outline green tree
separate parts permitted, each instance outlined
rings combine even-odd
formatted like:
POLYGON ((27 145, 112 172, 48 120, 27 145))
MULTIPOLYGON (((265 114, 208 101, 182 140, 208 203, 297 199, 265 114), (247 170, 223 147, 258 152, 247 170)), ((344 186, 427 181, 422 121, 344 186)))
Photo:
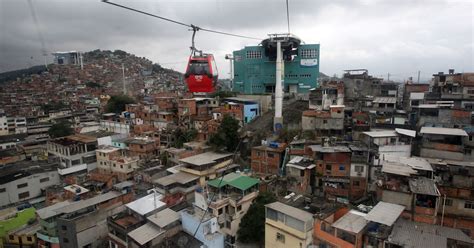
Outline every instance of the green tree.
POLYGON ((240 127, 238 120, 229 115, 225 115, 218 129, 216 134, 212 135, 209 140, 209 144, 215 148, 213 149, 219 150, 224 149, 229 152, 234 152, 239 143, 239 135, 238 131, 240 127))
POLYGON ((118 113, 119 113, 125 110, 125 108, 126 104, 130 104, 135 103, 135 100, 125 95, 114 95, 116 96, 111 96, 107 103, 106 110, 107 112, 118 113))
POLYGON ((74 131, 72 128, 70 123, 68 122, 60 122, 51 126, 49 130, 47 131, 51 138, 54 138, 66 136, 70 135, 74 133, 74 131))
POLYGON ((195 139, 197 135, 197 130, 195 129, 191 129, 184 131, 180 128, 176 128, 174 132, 175 141, 174 143, 174 147, 178 148, 182 148, 184 143, 189 142, 195 139))
POLYGON ((261 247, 264 243, 265 239, 265 205, 276 201, 276 198, 274 194, 270 192, 260 192, 256 199, 249 208, 247 212, 243 217, 239 225, 237 236, 238 241, 245 243, 258 243, 261 247))

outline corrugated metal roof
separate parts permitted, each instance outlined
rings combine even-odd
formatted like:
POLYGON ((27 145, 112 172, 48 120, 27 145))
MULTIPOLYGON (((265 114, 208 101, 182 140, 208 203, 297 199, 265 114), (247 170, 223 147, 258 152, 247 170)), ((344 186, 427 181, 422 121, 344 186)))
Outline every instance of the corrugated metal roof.
POLYGON ((405 208, 406 207, 396 204, 394 204, 380 201, 369 213, 365 216, 366 220, 375 222, 389 226, 392 226, 394 223, 399 217, 405 208))
POLYGON ((393 229, 389 237, 389 243, 400 245, 404 247, 414 248, 417 247, 426 247, 435 248, 448 247, 448 239, 464 242, 470 244, 474 243, 472 239, 460 230, 452 228, 436 225, 432 225, 419 222, 414 222, 401 218, 394 224, 393 229))
POLYGON ((180 214, 168 208, 165 209, 157 213, 152 215, 147 218, 148 220, 161 228, 163 228, 172 223, 180 219, 180 214))
POLYGON ((397 133, 412 137, 416 137, 416 131, 407 129, 397 128, 395 130, 397 133))
POLYGON ((351 152, 351 150, 346 146, 327 146, 327 147, 320 145, 312 145, 308 147, 313 151, 315 151, 325 153, 345 152, 351 152))
POLYGON ((410 167, 406 165, 399 163, 386 161, 382 161, 382 172, 392 174, 400 175, 408 177, 412 175, 418 174, 417 173, 417 171, 410 167))
POLYGON ((411 92, 410 95, 410 100, 423 100, 424 98, 424 93, 422 92, 411 92))
POLYGON ((164 207, 167 204, 159 200, 163 199, 163 195, 157 193, 152 193, 146 196, 145 196, 127 204, 126 203, 126 207, 143 216, 144 216, 154 211, 164 207), (155 195, 156 194, 156 201, 155 199, 155 195), (155 208, 155 204, 156 202, 156 206, 155 208))
POLYGON ((194 165, 200 166, 208 164, 215 163, 216 161, 217 160, 222 159, 228 157, 230 158, 232 155, 232 153, 223 153, 207 152, 205 153, 204 153, 189 157, 182 159, 180 159, 181 162, 188 163, 194 165))
POLYGON ((60 202, 41 209, 36 210, 37 215, 42 219, 45 220, 51 217, 53 217, 59 214, 60 213, 54 211, 63 207, 71 204, 71 202, 67 201, 62 201, 64 202, 60 202))
POLYGON ((364 229, 368 222, 365 218, 366 214, 364 213, 353 210, 351 210, 343 216, 336 221, 336 222, 332 224, 332 228, 333 227, 349 232, 356 234, 358 234, 360 231, 364 229))
POLYGON ((134 240, 140 245, 144 245, 154 239, 166 231, 164 230, 163 230, 153 224, 149 222, 145 224, 134 230, 129 233, 128 232, 128 236, 132 238, 134 240))
POLYGON ((74 212, 85 208, 91 206, 113 199, 121 195, 121 192, 111 191, 104 194, 99 195, 85 200, 81 200, 70 204, 70 205, 65 206, 56 210, 55 211, 59 213, 72 213, 74 212))
POLYGON ((395 130, 383 130, 379 131, 375 131, 363 132, 364 134, 369 136, 373 138, 390 137, 394 137, 398 136, 395 130))
POLYGON ((441 135, 460 136, 468 136, 467 132, 465 130, 456 128, 451 128, 431 127, 422 127, 420 133, 423 134, 434 134, 441 135))
POLYGON ((411 179, 409 180, 409 184, 411 192, 418 194, 430 195, 435 196, 439 196, 440 194, 438 189, 437 188, 434 180, 422 177, 423 178, 411 179))
POLYGON ((382 103, 395 104, 397 100, 396 97, 376 97, 373 101, 373 103, 382 103))
POLYGON ((398 163, 409 166, 414 169, 416 170, 433 171, 433 169, 430 163, 425 158, 419 157, 404 157, 389 155, 387 155, 382 158, 386 161, 398 163))

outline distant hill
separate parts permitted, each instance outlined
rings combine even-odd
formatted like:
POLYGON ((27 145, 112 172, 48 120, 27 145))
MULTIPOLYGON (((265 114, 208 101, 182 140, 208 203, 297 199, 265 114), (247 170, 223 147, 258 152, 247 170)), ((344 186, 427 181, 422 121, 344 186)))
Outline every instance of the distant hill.
POLYGON ((14 80, 34 74, 40 74, 45 71, 46 71, 46 69, 44 65, 37 65, 39 66, 34 66, 29 68, 11 71, 0 73, 0 83, 2 83, 8 81, 14 80))

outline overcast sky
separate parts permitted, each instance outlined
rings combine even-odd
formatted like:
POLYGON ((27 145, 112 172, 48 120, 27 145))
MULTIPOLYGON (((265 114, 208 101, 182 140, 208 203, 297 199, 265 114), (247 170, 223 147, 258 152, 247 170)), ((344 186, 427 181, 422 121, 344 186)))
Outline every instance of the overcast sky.
MULTIPOLYGON (((316 0, 289 0, 291 31, 307 43, 321 43, 320 71, 330 75, 341 74, 344 69, 366 68, 373 75, 386 77, 389 72, 392 79, 402 80, 410 76, 415 77, 419 69, 423 80, 429 78, 431 74, 453 68, 461 72, 474 71, 474 7, 471 0, 365 0, 361 1, 349 0, 320 1, 316 0)), ((35 22, 27 0, 0 0, 0 72, 27 67, 44 63, 40 35, 44 37, 45 48, 49 52, 71 50, 87 51, 96 49, 109 50, 121 49, 141 57, 146 57, 167 67, 180 71, 184 70, 189 52, 191 33, 185 27, 166 22, 103 3, 99 0, 32 0, 38 23, 35 22)), ((131 1, 113 0, 118 3, 160 15, 211 29, 264 38, 269 33, 287 32, 285 0, 187 0, 137 0, 131 1)), ((199 31, 195 40, 198 48, 215 55, 221 78, 228 77, 229 65, 224 56, 247 45, 257 45, 260 41, 224 36, 199 31)), ((52 63, 52 55, 46 58, 52 63)))

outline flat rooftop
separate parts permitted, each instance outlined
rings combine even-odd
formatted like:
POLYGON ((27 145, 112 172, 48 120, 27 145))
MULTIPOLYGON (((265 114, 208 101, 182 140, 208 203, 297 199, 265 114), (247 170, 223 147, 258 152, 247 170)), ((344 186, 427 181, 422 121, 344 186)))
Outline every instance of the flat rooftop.
POLYGON ((468 136, 467 132, 465 130, 456 128, 452 128, 432 127, 422 127, 420 131, 421 134, 429 134, 438 135, 457 136, 468 136))
POLYGON ((231 158, 233 154, 231 153, 221 153, 211 152, 208 152, 204 153, 182 159, 180 159, 180 162, 193 165, 200 166, 206 165, 210 164, 215 163, 219 160, 228 158, 229 159, 231 158))
POLYGON ((158 193, 152 193, 146 196, 145 196, 127 204, 126 203, 126 207, 139 214, 143 216, 144 216, 166 206, 166 203, 160 201, 163 197, 164 196, 158 193))
POLYGON ((313 219, 313 215, 310 213, 305 211, 285 204, 277 201, 277 202, 272 203, 265 205, 266 207, 285 214, 292 217, 305 222, 313 219))

